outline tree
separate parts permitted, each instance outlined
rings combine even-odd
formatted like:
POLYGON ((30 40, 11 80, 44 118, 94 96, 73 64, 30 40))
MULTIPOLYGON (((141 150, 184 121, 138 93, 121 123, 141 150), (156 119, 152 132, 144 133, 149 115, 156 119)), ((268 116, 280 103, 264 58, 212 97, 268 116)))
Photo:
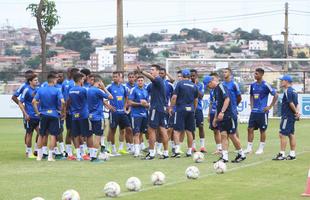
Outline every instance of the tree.
POLYGON ((39 32, 41 40, 41 51, 42 79, 46 71, 46 42, 47 34, 51 32, 54 27, 59 23, 59 16, 57 15, 57 11, 55 2, 51 0, 40 0, 39 4, 30 4, 26 9, 26 10, 30 10, 32 16, 36 18, 37 25, 39 32))
POLYGON ((221 35, 213 35, 213 41, 224 41, 224 37, 221 35))
POLYGON ((67 49, 73 50, 78 52, 81 53, 81 59, 88 60, 91 53, 95 51, 95 50, 92 46, 92 41, 90 38, 90 33, 84 31, 80 32, 74 31, 76 32, 69 32, 64 35, 61 40, 57 45, 57 46, 61 46, 67 49))
POLYGON ((232 46, 229 51, 232 53, 241 53, 242 51, 242 49, 240 47, 236 46, 232 46))
POLYGON ((5 55, 8 56, 12 56, 16 55, 16 52, 11 48, 6 48, 5 51, 5 55))
POLYGON ((52 57, 57 56, 58 53, 56 51, 52 50, 48 50, 47 52, 47 56, 46 54, 47 58, 51 58, 52 57))
POLYGON ((114 41, 115 40, 111 37, 108 37, 104 39, 104 44, 107 45, 113 45, 114 41))
POLYGON ((149 49, 145 47, 142 47, 138 52, 138 59, 141 61, 149 61, 153 60, 154 56, 153 52, 149 49))
POLYGON ((36 56, 32 58, 31 58, 27 61, 25 63, 27 66, 33 69, 38 69, 40 65, 41 61, 41 60, 40 56, 36 56))
POLYGON ((31 51, 28 49, 24 48, 20 51, 19 55, 22 57, 30 57, 31 55, 31 51))
MULTIPOLYGON (((299 52, 297 55, 297 58, 307 58, 306 54, 304 53, 306 52, 301 51, 303 52, 299 52)), ((299 64, 304 66, 308 65, 308 62, 302 61, 300 61, 299 64)))
POLYGON ((162 35, 161 35, 157 33, 151 33, 149 36, 149 42, 157 42, 163 40, 163 39, 162 35))

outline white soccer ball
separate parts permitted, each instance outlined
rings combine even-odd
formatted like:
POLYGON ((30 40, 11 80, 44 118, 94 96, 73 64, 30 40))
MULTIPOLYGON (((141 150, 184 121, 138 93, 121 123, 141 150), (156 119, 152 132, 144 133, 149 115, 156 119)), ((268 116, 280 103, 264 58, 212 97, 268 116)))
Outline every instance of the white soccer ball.
POLYGON ((109 182, 105 185, 103 190, 106 196, 109 197, 115 197, 119 196, 119 195, 121 191, 120 187, 118 183, 111 181, 113 182, 109 182))
POLYGON ((185 176, 186 175, 188 179, 197 179, 199 176, 200 172, 198 168, 194 166, 191 166, 187 168, 185 172, 185 176))
POLYGON ((102 152, 104 153, 100 153, 98 157, 100 160, 108 161, 110 158, 110 154, 106 152, 102 152))
POLYGON ((31 200, 45 200, 41 197, 36 197, 31 200))
POLYGON ((227 166, 226 165, 223 161, 219 161, 214 164, 214 168, 217 174, 221 174, 226 172, 227 170, 227 166))
POLYGON ((62 196, 62 200, 80 200, 80 198, 79 193, 75 190, 72 189, 65 191, 62 196))
POLYGON ((158 171, 154 172, 151 176, 151 181, 153 185, 161 185, 165 183, 165 176, 162 172, 158 171))
POLYGON ((140 179, 139 179, 136 177, 131 177, 127 179, 126 184, 126 188, 130 191, 139 191, 141 188, 141 184, 142 186, 140 179))
POLYGON ((204 158, 204 154, 200 152, 195 152, 193 155, 193 161, 197 163, 199 163, 203 162, 204 158))

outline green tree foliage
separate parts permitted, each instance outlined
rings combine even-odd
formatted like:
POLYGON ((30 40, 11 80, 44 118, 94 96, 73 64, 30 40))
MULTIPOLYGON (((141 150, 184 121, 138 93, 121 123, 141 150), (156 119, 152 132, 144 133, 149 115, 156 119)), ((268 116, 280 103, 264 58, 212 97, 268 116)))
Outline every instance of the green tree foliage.
POLYGON ((163 39, 162 35, 161 35, 157 33, 151 33, 149 36, 149 42, 156 42, 164 40, 163 39))
POLYGON ((30 57, 31 55, 31 51, 28 49, 24 48, 20 51, 19 55, 22 57, 30 57))
POLYGON ((40 65, 41 61, 41 60, 40 56, 36 56, 32 58, 31 58, 24 63, 29 67, 33 69, 38 69, 40 65))
POLYGON ((142 47, 138 52, 138 59, 141 61, 150 61, 154 59, 154 55, 152 51, 149 49, 145 47, 142 47))
POLYGON ((69 32, 65 34, 62 38, 62 39, 57 45, 57 46, 61 46, 67 49, 73 50, 81 53, 81 59, 88 60, 90 56, 91 53, 95 51, 95 50, 92 46, 92 41, 90 38, 90 34, 91 33, 83 31, 81 32, 74 31, 76 32, 69 32))
POLYGON ((104 39, 104 44, 107 45, 113 45, 114 41, 115 40, 111 37, 108 37, 104 39))

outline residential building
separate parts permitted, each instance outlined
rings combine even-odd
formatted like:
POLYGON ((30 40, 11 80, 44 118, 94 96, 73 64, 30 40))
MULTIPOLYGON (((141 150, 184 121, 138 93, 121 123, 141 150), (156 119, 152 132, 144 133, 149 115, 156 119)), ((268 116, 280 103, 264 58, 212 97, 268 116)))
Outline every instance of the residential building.
POLYGON ((306 57, 309 58, 310 56, 310 50, 308 46, 297 46, 292 48, 293 53, 293 57, 297 57, 299 53, 304 52, 306 57))
POLYGON ((267 51, 268 49, 268 41, 256 40, 249 40, 249 50, 256 51, 267 51))

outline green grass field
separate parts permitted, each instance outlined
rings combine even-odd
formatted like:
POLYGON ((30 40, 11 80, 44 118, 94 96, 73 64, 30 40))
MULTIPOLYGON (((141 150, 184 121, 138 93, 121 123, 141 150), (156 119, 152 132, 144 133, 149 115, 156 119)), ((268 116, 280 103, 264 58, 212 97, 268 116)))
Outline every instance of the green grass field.
MULTIPOLYGON (((72 161, 59 161, 52 163, 45 161, 39 162, 25 158, 23 140, 24 132, 21 119, 0 119, 0 126, 0 200, 29 200, 36 196, 40 196, 47 200, 55 200, 60 199, 63 192, 67 189, 74 189, 78 191, 82 200, 106 199, 102 191, 105 184, 109 181, 115 181, 119 183, 122 191, 119 199, 158 199, 162 200, 185 199, 249 199, 253 200, 272 199, 278 200, 283 199, 301 199, 300 194, 304 191, 310 162, 310 141, 309 136, 310 120, 303 120, 296 123, 297 149, 297 161, 271 161, 271 159, 279 150, 278 132, 279 120, 270 120, 268 132, 268 138, 264 155, 258 156, 253 154, 249 155, 245 162, 238 164, 229 163, 227 173, 220 175, 215 174, 212 161, 218 158, 207 153, 205 161, 199 164, 193 163, 192 159, 183 157, 179 159, 144 161, 127 156, 112 158, 107 162, 100 164, 72 161), (132 176, 137 176, 142 182, 142 191, 135 193, 127 192, 124 185, 127 179, 132 176), (157 170, 164 172, 166 176, 166 185, 154 187, 150 182, 150 175, 157 170), (199 167, 201 176, 198 180, 187 180, 184 174, 186 168, 191 165, 199 167)), ((207 129, 207 152, 213 152, 215 148, 212 133, 207 129)), ((246 144, 246 124, 241 124, 239 130, 244 148, 246 144)), ((255 136, 254 151, 258 147, 258 132, 255 136)), ((232 144, 231 148, 230 159, 234 158, 232 144)))

